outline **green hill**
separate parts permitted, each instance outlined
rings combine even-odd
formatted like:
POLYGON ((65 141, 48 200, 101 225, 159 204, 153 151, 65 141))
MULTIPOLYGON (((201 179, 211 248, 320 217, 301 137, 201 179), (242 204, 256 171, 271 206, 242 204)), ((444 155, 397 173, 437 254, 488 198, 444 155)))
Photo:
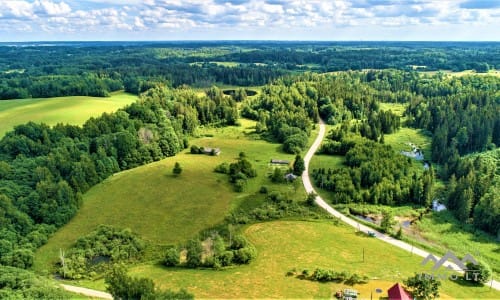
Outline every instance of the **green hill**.
POLYGON ((200 130, 200 138, 192 140, 190 144, 207 147, 217 147, 221 149, 221 155, 215 156, 190 154, 189 150, 164 160, 116 174, 89 190, 84 196, 83 204, 75 217, 66 225, 55 233, 46 244, 37 251, 35 259, 35 269, 39 271, 50 269, 57 260, 60 249, 67 249, 81 236, 90 232, 101 224, 113 225, 122 228, 129 228, 154 245, 174 244, 191 238, 202 230, 221 222, 231 209, 240 206, 251 207, 257 205, 264 196, 257 194, 261 185, 266 185, 285 192, 293 193, 295 197, 305 198, 305 191, 295 192, 296 187, 291 185, 273 185, 267 177, 269 170, 268 162, 272 158, 280 158, 293 160, 293 155, 281 153, 281 145, 255 139, 251 133, 256 122, 242 120, 242 127, 210 128, 200 130), (249 181, 244 193, 236 193, 228 182, 227 175, 213 173, 214 167, 223 162, 233 162, 242 150, 257 170, 258 177, 249 181), (184 171, 178 177, 171 175, 175 162, 179 162, 184 171))
POLYGON ((113 112, 120 108, 137 100, 137 96, 122 92, 112 93, 111 97, 105 98, 81 96, 75 96, 35 99, 1 100, 0 103, 0 138, 8 131, 12 130, 15 125, 23 124, 32 121, 36 123, 45 123, 49 125, 54 125, 58 123, 67 123, 77 125, 83 124, 88 118, 98 116, 104 112, 113 112))
MULTIPOLYGON (((168 268, 158 265, 147 264, 131 268, 130 273, 135 276, 152 278, 161 289, 185 288, 198 298, 331 298, 335 291, 346 288, 355 288, 360 294, 360 299, 370 299, 370 293, 373 292, 373 298, 386 297, 388 288, 419 271, 429 271, 420 265, 422 258, 365 235, 356 233, 352 228, 341 225, 333 225, 331 221, 276 221, 251 225, 245 229, 244 234, 256 246, 258 253, 256 260, 250 264, 220 271, 198 269, 168 268), (306 268, 312 273, 316 267, 367 275, 371 280, 367 284, 351 286, 337 283, 321 283, 300 279, 295 276, 286 276, 287 272, 295 268, 299 274, 306 268), (380 288, 384 291, 381 295, 375 293, 375 288, 380 288), (365 259, 363 263, 363 248, 365 253, 365 259)), ((441 299, 499 299, 500 293, 487 287, 468 287, 452 281, 445 280, 440 290, 441 299)), ((80 283, 90 287, 104 289, 103 280, 80 283)))

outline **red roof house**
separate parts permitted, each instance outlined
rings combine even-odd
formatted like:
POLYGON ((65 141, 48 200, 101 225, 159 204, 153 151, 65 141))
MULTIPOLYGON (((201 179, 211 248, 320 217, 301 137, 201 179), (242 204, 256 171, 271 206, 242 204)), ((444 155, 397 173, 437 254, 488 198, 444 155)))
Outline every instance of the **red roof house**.
POLYGON ((411 295, 398 283, 395 284, 395 285, 391 287, 388 291, 388 296, 389 300, 411 300, 413 299, 411 295))

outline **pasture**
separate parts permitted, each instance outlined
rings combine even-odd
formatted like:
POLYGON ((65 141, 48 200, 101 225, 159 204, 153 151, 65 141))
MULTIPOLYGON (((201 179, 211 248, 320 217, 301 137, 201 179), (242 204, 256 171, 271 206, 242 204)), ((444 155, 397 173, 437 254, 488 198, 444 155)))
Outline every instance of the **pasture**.
MULTIPOLYGON (((367 275, 370 279, 369 284, 355 285, 361 299, 369 299, 371 291, 375 300, 387 295, 386 290, 395 283, 399 282, 419 271, 425 271, 428 267, 420 266, 421 258, 377 240, 355 232, 354 229, 341 225, 333 225, 331 221, 276 221, 255 224, 246 228, 244 233, 257 249, 258 253, 256 260, 249 265, 240 266, 220 271, 201 269, 167 268, 160 265, 143 264, 130 269, 130 275, 152 278, 161 289, 172 289, 185 288, 198 298, 330 298, 336 290, 352 287, 344 284, 334 283, 320 283, 300 279, 294 276, 286 276, 287 272, 294 268, 300 273, 304 268, 312 272, 316 268, 324 268, 367 275), (373 291, 379 287, 385 292, 378 295, 373 291), (363 248, 366 256, 363 262, 363 248)), ((500 297, 500 293, 487 287, 467 287, 455 282, 445 280, 440 290, 442 299, 470 298, 485 298, 494 299, 500 297)), ((103 280, 92 282, 81 282, 81 284, 95 288, 105 289, 103 280)))
POLYGON ((164 245, 180 243, 191 238, 201 231, 222 222, 227 213, 233 209, 254 207, 263 202, 265 196, 257 192, 263 184, 271 190, 279 190, 292 198, 303 200, 306 196, 301 184, 273 184, 267 176, 271 171, 269 164, 271 158, 286 159, 293 162, 294 155, 282 153, 280 144, 270 143, 260 139, 257 135, 252 134, 255 122, 242 119, 240 127, 208 128, 199 128, 198 137, 190 141, 191 145, 220 148, 222 154, 215 156, 189 154, 189 148, 171 158, 115 174, 85 193, 82 206, 75 217, 51 237, 48 242, 37 251, 35 259, 35 270, 49 270, 57 260, 59 249, 67 249, 81 236, 90 232, 100 224, 113 225, 122 228, 130 228, 153 245, 164 245), (258 177, 249 180, 244 192, 236 194, 228 181, 228 175, 213 173, 215 166, 222 163, 235 161, 240 152, 244 152, 257 171, 258 177), (175 162, 179 162, 184 172, 179 176, 172 176, 172 170, 175 162))
POLYGON ((49 125, 54 125, 58 123, 67 123, 75 125, 81 125, 91 117, 96 117, 105 112, 112 112, 136 101, 138 96, 122 92, 117 92, 106 98, 82 96, 75 96, 48 98, 5 100, 0 101, 0 137, 12 129, 16 125, 23 124, 32 121, 36 123, 45 123, 49 125))

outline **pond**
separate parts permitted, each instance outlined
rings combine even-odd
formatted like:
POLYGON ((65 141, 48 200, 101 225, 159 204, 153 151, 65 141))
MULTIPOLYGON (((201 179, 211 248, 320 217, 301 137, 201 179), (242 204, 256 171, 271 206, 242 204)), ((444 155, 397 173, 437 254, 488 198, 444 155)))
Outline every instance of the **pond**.
MULTIPOLYGON (((257 91, 249 89, 244 89, 248 97, 249 96, 255 96, 257 93, 257 91)), ((228 95, 232 95, 234 94, 236 90, 234 89, 228 89, 226 90, 222 90, 223 94, 228 95)))

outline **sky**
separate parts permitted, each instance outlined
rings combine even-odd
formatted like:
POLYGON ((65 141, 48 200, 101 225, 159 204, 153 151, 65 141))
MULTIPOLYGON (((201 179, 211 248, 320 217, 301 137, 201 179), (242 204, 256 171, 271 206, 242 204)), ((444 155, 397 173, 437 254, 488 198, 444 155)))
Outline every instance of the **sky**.
POLYGON ((23 41, 67 41, 184 40, 340 40, 365 41, 369 40, 434 41, 500 41, 500 0, 249 0, 81 0, 0 0, 0 42, 23 41))

